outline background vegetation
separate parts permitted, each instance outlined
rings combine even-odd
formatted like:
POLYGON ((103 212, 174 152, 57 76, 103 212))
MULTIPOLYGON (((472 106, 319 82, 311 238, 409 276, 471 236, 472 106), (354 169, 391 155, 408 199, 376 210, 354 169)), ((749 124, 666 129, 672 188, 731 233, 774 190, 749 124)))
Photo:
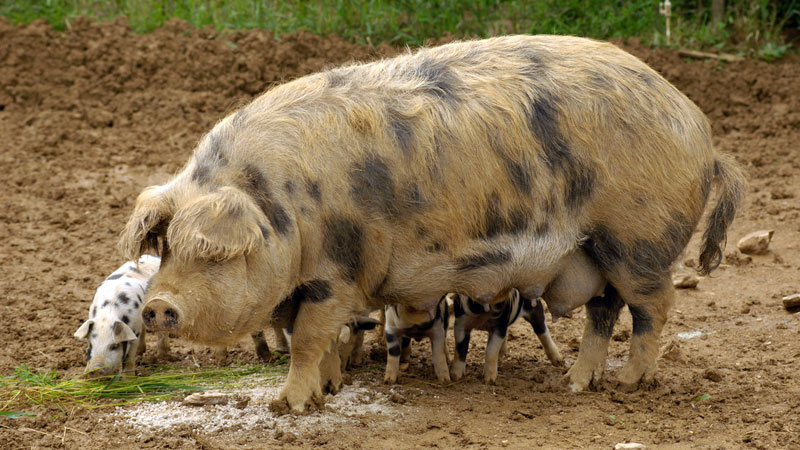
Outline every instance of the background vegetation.
MULTIPOLYGON (((337 34, 355 42, 375 44, 385 41, 395 45, 419 45, 429 38, 436 38, 448 33, 461 37, 486 36, 508 33, 542 33, 579 35, 605 39, 613 37, 637 37, 647 44, 666 45, 664 17, 658 14, 658 0, 540 0, 536 1, 508 0, 288 0, 0 0, 0 14, 15 23, 27 23, 42 17, 57 29, 65 29, 75 17, 84 16, 99 20, 109 20, 125 15, 136 32, 147 32, 176 17, 199 27, 213 27, 217 29, 265 28, 274 32, 276 37, 302 29, 318 34, 337 34)), ((699 49, 715 49, 768 59, 782 56, 799 36, 800 0, 673 0, 672 5, 672 39, 669 45, 699 49), (715 2, 725 4, 725 13, 715 21, 712 17, 712 6, 715 2)))

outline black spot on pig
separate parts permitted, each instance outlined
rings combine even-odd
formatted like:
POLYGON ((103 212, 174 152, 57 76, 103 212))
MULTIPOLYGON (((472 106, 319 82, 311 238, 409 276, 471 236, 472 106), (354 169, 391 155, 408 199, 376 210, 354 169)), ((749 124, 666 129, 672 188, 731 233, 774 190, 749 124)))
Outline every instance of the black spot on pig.
POLYGON ((669 270, 671 265, 688 243, 694 228, 694 223, 681 213, 673 215, 666 228, 659 242, 653 242, 646 240, 638 240, 631 246, 628 264, 629 271, 638 279, 637 293, 648 295, 658 292, 666 286, 669 281, 669 270))
POLYGON ((306 186, 308 194, 315 200, 318 202, 321 201, 321 191, 318 183, 314 181, 310 180, 306 180, 306 186))
POLYGON ((604 226, 600 225, 590 231, 585 233, 588 239, 584 242, 582 247, 589 257, 604 271, 612 271, 625 257, 626 251, 623 245, 609 229, 604 226))
POLYGON ((97 308, 95 305, 93 308, 92 306, 91 318, 94 318, 96 316, 97 308))
POLYGON ((505 165, 509 176, 509 179, 514 187, 521 193, 526 194, 530 194, 532 191, 531 169, 525 165, 521 164, 520 162, 514 161, 508 158, 504 158, 505 165))
POLYGON ((609 283, 605 289, 603 297, 593 297, 586 305, 587 316, 595 333, 600 336, 607 339, 613 334, 613 329, 624 303, 613 286, 609 283))
POLYGON ((121 304, 125 304, 126 305, 129 303, 130 299, 125 293, 121 293, 119 294, 118 295, 118 299, 121 304))
POLYGON ((284 190, 289 194, 293 194, 295 191, 295 186, 292 180, 287 180, 284 184, 284 190))
POLYGON ((279 234, 286 235, 290 229, 291 221, 285 209, 279 203, 273 203, 269 211, 268 217, 273 227, 279 234))
POLYGON ((565 199, 565 203, 567 207, 574 211, 578 210, 586 201, 591 195, 593 191, 596 177, 595 171, 591 168, 577 161, 573 160, 565 167, 566 186, 565 199))
POLYGON ((269 238, 269 230, 266 226, 266 225, 259 223, 259 225, 258 225, 262 235, 262 237, 264 240, 268 240, 269 238))
POLYGON ((397 210, 394 191, 394 182, 389 168, 383 160, 376 156, 371 156, 360 163, 354 164, 350 171, 351 189, 351 194, 353 198, 360 206, 373 212, 381 213, 387 216, 394 216, 397 210))
POLYGON ((287 234, 290 230, 290 219, 284 208, 279 204, 273 200, 272 193, 268 181, 257 167, 250 165, 246 165, 243 170, 244 180, 243 190, 251 197, 268 218, 277 233, 283 235, 287 234))
POLYGON ((413 141, 414 137, 413 132, 413 126, 409 118, 405 117, 396 110, 390 109, 388 112, 388 119, 391 130, 393 132, 399 148, 405 155, 409 155, 413 149, 413 141))
POLYGON ((507 252, 500 250, 490 250, 483 253, 465 256, 460 258, 456 261, 456 269, 462 271, 473 270, 488 266, 501 264, 510 261, 510 256, 507 252))
POLYGON ((458 77, 457 78, 447 66, 447 61, 436 61, 428 58, 424 58, 414 71, 415 75, 423 79, 425 83, 423 88, 429 93, 443 100, 451 101, 457 98, 455 94, 457 89, 460 85, 458 77))
POLYGON ((330 282, 322 280, 312 280, 296 288, 296 293, 303 301, 314 302, 319 302, 330 298, 332 294, 330 282))
POLYGON ((191 175, 191 179, 199 185, 203 186, 209 183, 211 175, 211 168, 207 165, 203 164, 198 161, 191 175))
POLYGON ((506 232, 516 235, 521 233, 527 229, 529 217, 527 211, 521 208, 513 208, 509 210, 508 219, 506 228, 506 232))
POLYGON ((537 98, 533 100, 527 109, 527 120, 529 129, 543 150, 543 159, 552 172, 571 164, 573 158, 565 138, 558 127, 558 100, 552 93, 542 92, 537 98))
POLYGON ((325 244, 325 250, 328 257, 337 264, 345 277, 354 282, 356 278, 364 268, 364 232, 361 226, 351 219, 340 216, 333 216, 325 220, 326 239, 325 244))
POLYGON ((627 305, 632 317, 633 329, 633 335, 639 336, 651 332, 653 329, 653 320, 651 315, 647 309, 643 307, 639 307, 627 305))
POLYGON ((123 315, 121 319, 123 323, 128 324, 129 324, 130 320, 128 316, 127 315, 123 315))
POLYGON ((122 277, 124 275, 121 273, 117 273, 110 275, 107 279, 106 277, 106 281, 110 281, 118 279, 122 277))

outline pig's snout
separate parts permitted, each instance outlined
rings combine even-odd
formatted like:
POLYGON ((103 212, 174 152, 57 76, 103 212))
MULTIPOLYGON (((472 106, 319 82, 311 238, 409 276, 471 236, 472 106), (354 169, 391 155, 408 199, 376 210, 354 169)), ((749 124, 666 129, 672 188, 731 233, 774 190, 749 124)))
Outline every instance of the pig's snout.
POLYGON ((158 298, 153 298, 147 302, 142 312, 142 317, 146 327, 150 330, 155 331, 176 331, 180 328, 181 316, 179 310, 171 303, 165 300, 158 298))

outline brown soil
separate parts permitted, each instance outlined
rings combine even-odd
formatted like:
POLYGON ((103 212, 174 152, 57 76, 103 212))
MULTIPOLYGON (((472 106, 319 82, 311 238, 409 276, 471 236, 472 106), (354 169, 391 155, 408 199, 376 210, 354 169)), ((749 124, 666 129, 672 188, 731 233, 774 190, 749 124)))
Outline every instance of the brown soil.
MULTIPOLYGON (((625 394, 609 383, 597 392, 572 394, 559 382, 564 370, 550 366, 528 327, 517 324, 512 330, 509 357, 502 363, 497 387, 481 383, 482 338, 471 352, 466 380, 444 387, 434 384, 426 345, 415 348, 412 366, 398 388, 381 385, 383 352, 370 336, 371 367, 353 375, 360 384, 402 403, 402 416, 377 418, 364 417, 336 427, 279 432, 268 427, 242 432, 231 429, 207 433, 183 426, 161 433, 137 430, 123 422, 111 420, 107 409, 62 411, 53 404, 31 408, 36 418, 0 419, 0 448, 60 447, 77 448, 212 448, 281 446, 343 448, 402 447, 570 447, 611 448, 618 442, 640 442, 658 448, 714 447, 800 448, 800 317, 782 309, 780 297, 800 291, 800 58, 794 55, 772 65, 751 60, 722 65, 713 61, 684 60, 674 52, 653 50, 632 42, 623 46, 655 68, 694 100, 712 119, 717 148, 732 154, 745 167, 750 181, 747 198, 732 229, 724 265, 695 289, 682 290, 661 341, 679 347, 661 360, 656 388, 625 394), (750 257, 737 253, 734 243, 745 233, 763 228, 776 230, 768 254, 750 257), (681 340, 677 333, 702 330, 702 337, 681 340)), ((85 361, 85 346, 71 336, 85 318, 96 284, 122 263, 115 249, 117 236, 141 188, 164 181, 182 166, 198 139, 221 117, 271 85, 353 59, 365 60, 397 52, 385 45, 377 49, 351 45, 339 38, 298 33, 277 41, 264 31, 222 33, 193 29, 176 20, 148 35, 134 35, 124 20, 100 25, 78 20, 63 34, 39 23, 17 28, 0 19, 0 267, 0 375, 8 375, 20 364, 69 376, 79 373, 85 361)), ((583 325, 582 313, 550 327, 568 363, 574 362, 583 325)), ((608 380, 626 358, 631 316, 624 312, 610 350, 608 380)), ((211 364, 211 351, 177 342, 178 364, 211 364)), ((251 344, 245 341, 232 352, 238 362, 257 363, 251 344)), ((698 247, 696 235, 684 260, 694 258, 698 247)), ((152 344, 145 358, 152 361, 155 348, 152 344)))

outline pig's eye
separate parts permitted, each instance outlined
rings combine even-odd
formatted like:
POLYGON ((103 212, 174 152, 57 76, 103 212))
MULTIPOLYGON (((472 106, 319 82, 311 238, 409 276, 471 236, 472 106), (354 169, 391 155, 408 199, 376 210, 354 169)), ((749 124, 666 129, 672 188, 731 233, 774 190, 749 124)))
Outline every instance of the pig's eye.
POLYGON ((115 351, 119 348, 119 344, 112 344, 109 346, 109 350, 111 351, 115 351))

